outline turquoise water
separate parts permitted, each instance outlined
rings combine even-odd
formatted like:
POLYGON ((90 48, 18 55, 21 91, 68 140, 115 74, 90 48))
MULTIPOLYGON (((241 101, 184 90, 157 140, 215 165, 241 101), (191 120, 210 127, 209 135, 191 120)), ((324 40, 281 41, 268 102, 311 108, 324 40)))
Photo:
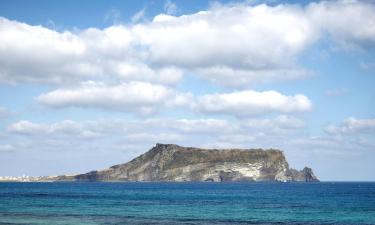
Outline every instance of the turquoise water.
POLYGON ((274 224, 375 224, 375 183, 333 183, 324 182, 320 183, 0 183, 0 224, 146 224, 274 224))

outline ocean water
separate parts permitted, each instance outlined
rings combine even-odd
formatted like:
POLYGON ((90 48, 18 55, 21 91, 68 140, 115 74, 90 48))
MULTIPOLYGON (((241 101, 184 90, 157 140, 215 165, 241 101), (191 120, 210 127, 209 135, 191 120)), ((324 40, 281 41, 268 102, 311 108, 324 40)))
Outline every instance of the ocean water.
POLYGON ((199 224, 216 224, 220 225, 229 224, 295 224, 339 224, 346 225, 375 224, 375 183, 343 183, 320 182, 322 183, 0 183, 0 224, 133 224, 137 225, 144 224, 182 224, 186 225, 199 224))

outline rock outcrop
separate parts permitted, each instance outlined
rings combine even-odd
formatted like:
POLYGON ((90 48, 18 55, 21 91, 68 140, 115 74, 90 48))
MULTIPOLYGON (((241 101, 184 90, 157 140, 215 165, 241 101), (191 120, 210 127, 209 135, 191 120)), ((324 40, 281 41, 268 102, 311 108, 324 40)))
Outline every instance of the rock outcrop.
POLYGON ((243 181, 276 181, 285 182, 294 181, 311 182, 318 181, 311 169, 306 167, 301 171, 290 169, 288 164, 282 151, 272 149, 268 150, 254 149, 231 149, 225 150, 209 149, 211 150, 188 147, 183 147, 172 144, 157 144, 152 149, 127 163, 113 166, 104 170, 91 172, 74 176, 60 176, 58 180, 95 181, 169 181, 173 182, 186 181, 205 181, 220 182, 243 181))

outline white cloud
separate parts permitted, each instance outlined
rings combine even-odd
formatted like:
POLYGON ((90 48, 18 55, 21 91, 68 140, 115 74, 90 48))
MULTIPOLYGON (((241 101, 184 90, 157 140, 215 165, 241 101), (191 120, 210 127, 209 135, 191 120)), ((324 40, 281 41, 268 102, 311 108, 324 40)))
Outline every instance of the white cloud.
POLYGON ((210 118, 206 119, 157 119, 145 121, 145 125, 157 127, 167 129, 172 129, 175 131, 187 134, 200 135, 204 134, 209 135, 220 133, 230 133, 234 132, 239 131, 239 127, 236 123, 221 119, 215 119, 210 118))
POLYGON ((7 82, 15 82, 22 81, 30 82, 34 81, 59 82, 63 79, 70 79, 75 80, 80 77, 85 76, 92 69, 85 61, 82 57, 86 49, 81 40, 75 35, 68 31, 60 33, 40 26, 32 26, 14 21, 10 21, 4 18, 0 18, 0 80, 7 82))
POLYGON ((207 138, 228 137, 233 137, 248 136, 247 139, 255 137, 260 132, 265 133, 278 131, 280 135, 284 134, 282 130, 297 130, 302 128, 304 124, 302 120, 289 116, 282 115, 274 118, 261 119, 231 120, 207 118, 203 119, 178 119, 164 118, 131 120, 109 119, 90 121, 78 121, 66 120, 50 123, 39 123, 26 120, 21 120, 8 126, 8 132, 25 136, 48 138, 48 136, 61 137, 72 137, 87 138, 126 137, 129 141, 133 138, 139 140, 143 137, 149 136, 154 141, 172 140, 174 137, 177 140, 184 139, 181 137, 192 138, 198 138, 202 137, 207 138))
POLYGON ((81 123, 69 120, 66 120, 59 122, 49 124, 43 123, 36 123, 25 120, 21 120, 8 126, 8 130, 9 132, 23 135, 27 135, 45 137, 45 135, 62 135, 75 137, 82 138, 94 138, 100 136, 100 133, 96 131, 90 127, 90 123, 86 122, 87 123, 81 123))
POLYGON ((0 144, 0 152, 5 152, 14 151, 15 149, 16 148, 12 145, 8 144, 0 144))
POLYGON ((9 131, 21 134, 32 134, 35 132, 40 133, 44 133, 46 132, 46 128, 43 126, 42 125, 33 123, 29 121, 22 120, 18 122, 10 125, 8 128, 9 131))
POLYGON ((199 76, 212 82, 223 86, 239 88, 244 88, 248 87, 248 85, 256 82, 260 83, 284 80, 292 80, 305 78, 310 76, 311 72, 300 68, 271 69, 250 70, 246 69, 234 69, 230 67, 222 66, 217 66, 213 67, 196 69, 195 71, 199 76))
POLYGON ((123 139, 129 142, 144 142, 148 140, 148 142, 162 142, 167 141, 172 142, 181 140, 185 138, 189 139, 193 137, 208 136, 214 136, 218 134, 225 134, 239 132, 241 131, 239 125, 234 122, 230 122, 226 120, 214 119, 168 119, 158 118, 160 119, 130 120, 113 120, 109 119, 93 121, 78 121, 66 120, 50 123, 40 123, 23 120, 10 124, 7 129, 10 134, 15 134, 30 138, 34 141, 37 136, 43 139, 56 138, 81 138, 85 139, 89 138, 102 139, 115 138, 123 139))
POLYGON ((45 105, 52 107, 83 107, 105 109, 111 109, 123 111, 140 113, 144 115, 156 112, 161 108, 168 106, 170 107, 179 106, 185 106, 190 104, 190 94, 186 93, 178 93, 171 89, 164 86, 141 82, 133 82, 114 85, 106 85, 102 83, 88 82, 79 87, 68 89, 60 89, 41 95, 36 98, 37 101, 45 105))
POLYGON ((291 113, 308 111, 312 109, 312 103, 306 96, 299 94, 292 96, 287 96, 275 91, 271 91, 259 92, 250 90, 248 91, 242 91, 223 94, 210 94, 204 95, 198 98, 198 102, 196 107, 199 112, 210 114, 227 114, 234 115, 238 117, 259 115, 271 113, 291 113))
MULTIPOLYGON (((369 2, 355 1, 325 1, 301 6, 280 4, 275 6, 238 4, 222 5, 217 4, 207 10, 188 15, 176 16, 161 14, 148 22, 138 22, 144 13, 143 9, 133 17, 137 24, 123 25, 114 25, 104 29, 92 28, 81 30, 59 32, 40 26, 33 26, 0 17, 0 81, 10 83, 28 82, 47 83, 71 83, 93 79, 124 79, 128 81, 142 81, 176 85, 184 72, 190 72, 224 86, 241 87, 257 82, 272 81, 305 77, 308 72, 298 66, 298 56, 327 34, 339 46, 366 46, 375 44, 375 6, 369 2), (175 71, 171 74, 170 67, 175 71)), ((175 7, 173 3, 167 1, 166 7, 171 15, 175 7)))
POLYGON ((171 15, 172 15, 176 14, 177 10, 177 5, 170 0, 167 0, 164 5, 164 9, 166 13, 166 14, 171 15))
POLYGON ((326 32, 333 40, 343 48, 348 49, 360 47, 364 47, 370 45, 374 45, 375 41, 375 5, 369 1, 359 1, 355 0, 351 1, 345 0, 340 0, 338 1, 324 1, 317 3, 313 3, 309 4, 306 10, 308 16, 314 26, 319 27, 322 33, 326 32))
POLYGON ((137 12, 131 17, 131 21, 134 23, 135 23, 141 20, 145 15, 146 9, 141 9, 143 10, 140 10, 137 12))
POLYGON ((339 125, 330 125, 325 128, 325 131, 330 134, 337 135, 347 135, 351 134, 368 133, 375 133, 375 119, 357 119, 353 117, 350 117, 345 120, 339 125))
POLYGON ((271 113, 285 113, 304 112, 312 109, 312 103, 306 96, 299 94, 292 96, 287 96, 275 91, 269 91, 259 92, 251 90, 227 93, 208 94, 201 96, 195 96, 191 93, 180 93, 171 88, 165 86, 142 82, 133 82, 110 85, 94 82, 86 82, 80 86, 72 88, 59 89, 41 95, 36 98, 38 102, 44 105, 57 108, 68 107, 96 108, 100 109, 122 111, 145 115, 153 114, 165 108, 169 109, 179 107, 185 110, 191 110, 198 112, 209 114, 224 114, 239 117, 245 117, 271 113))
POLYGON ((181 78, 183 72, 179 69, 171 66, 152 68, 140 59, 142 55, 132 44, 134 36, 129 28, 121 25, 115 25, 102 30, 91 28, 78 32, 73 33, 68 31, 59 32, 40 26, 33 26, 26 24, 8 20, 4 18, 0 18, 0 81, 7 83, 34 82, 35 83, 52 83, 56 84, 73 83, 93 79, 105 80, 118 79, 128 81, 147 81, 166 84, 176 84, 181 78))
MULTIPOLYGON (((218 137, 219 144, 220 143, 230 143, 233 145, 240 145, 245 146, 245 144, 250 143, 254 143, 254 142, 256 139, 257 138, 253 136, 248 134, 230 134, 228 135, 222 135, 218 137)), ((220 147, 219 145, 218 147, 220 147)), ((222 146, 221 148, 223 148, 222 146)), ((225 144, 224 145, 225 147, 225 144)))
POLYGON ((124 80, 133 80, 136 76, 136 80, 140 81, 158 83, 164 84, 171 85, 178 83, 181 79, 183 74, 182 70, 176 67, 165 67, 153 69, 145 64, 141 63, 136 63, 124 62, 122 63, 116 63, 111 66, 108 70, 110 74, 116 74, 120 78, 124 80))
MULTIPOLYGON (((134 32, 144 44, 149 46, 149 57, 151 61, 160 65, 173 65, 197 72, 203 71, 205 75, 220 68, 220 76, 231 76, 237 74, 231 71, 242 70, 241 75, 247 83, 259 80, 274 80, 266 77, 266 75, 283 77, 286 71, 291 71, 293 78, 301 73, 294 72, 298 69, 295 63, 296 56, 315 40, 315 35, 301 9, 290 7, 270 7, 263 5, 252 7, 241 6, 228 7, 224 6, 186 16, 177 17, 165 15, 156 16, 151 24, 134 26, 134 32)), ((218 82, 225 85, 227 82, 218 82)))
POLYGON ((247 128, 258 129, 268 131, 279 132, 282 130, 289 130, 300 129, 304 127, 305 125, 304 121, 298 118, 286 115, 280 115, 274 118, 260 119, 250 119, 246 120, 241 124, 244 126, 249 127, 247 128))

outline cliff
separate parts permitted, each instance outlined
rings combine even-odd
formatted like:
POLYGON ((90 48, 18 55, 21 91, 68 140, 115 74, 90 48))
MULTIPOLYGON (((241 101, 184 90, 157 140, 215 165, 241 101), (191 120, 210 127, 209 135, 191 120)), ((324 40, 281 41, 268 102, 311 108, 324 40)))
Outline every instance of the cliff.
POLYGON ((298 181, 309 182, 318 181, 311 169, 306 167, 301 171, 290 169, 288 164, 282 151, 272 149, 268 150, 254 149, 231 149, 227 150, 207 149, 203 149, 188 147, 183 147, 171 144, 157 144, 152 149, 127 163, 113 166, 104 170, 91 172, 74 176, 59 176, 57 180, 96 181, 201 181, 225 182, 234 181, 279 181, 283 182, 292 181, 298 181))

